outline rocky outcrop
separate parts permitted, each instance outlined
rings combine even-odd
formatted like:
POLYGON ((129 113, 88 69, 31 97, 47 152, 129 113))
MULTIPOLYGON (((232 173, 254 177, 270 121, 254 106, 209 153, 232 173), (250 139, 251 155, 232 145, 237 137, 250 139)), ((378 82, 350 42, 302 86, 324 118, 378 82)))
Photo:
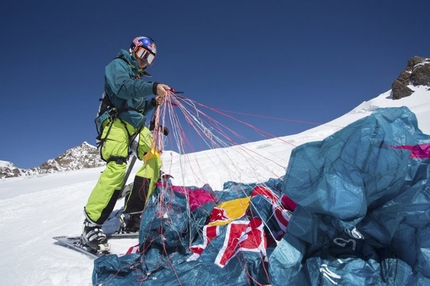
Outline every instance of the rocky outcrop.
POLYGON ((84 141, 81 145, 70 149, 66 151, 62 154, 53 159, 47 161, 37 168, 40 172, 38 173, 49 173, 57 171, 65 171, 82 169, 102 166, 106 163, 100 159, 99 153, 96 147, 91 145, 84 141))
POLYGON ((101 160, 97 147, 91 145, 84 141, 81 145, 70 149, 53 159, 48 160, 38 167, 30 169, 22 169, 18 168, 12 163, 4 161, 0 161, 0 178, 6 178, 51 173, 75 170, 104 166, 105 162, 101 160))
POLYGON ((13 163, 5 161, 0 161, 0 178, 7 178, 25 176, 31 175, 35 175, 38 173, 33 169, 21 169, 15 166, 13 163))
POLYGON ((405 69, 400 74, 396 80, 392 84, 392 97, 394 100, 409 96, 414 92, 407 86, 410 85, 417 86, 421 85, 430 86, 430 58, 415 56, 409 60, 405 69))

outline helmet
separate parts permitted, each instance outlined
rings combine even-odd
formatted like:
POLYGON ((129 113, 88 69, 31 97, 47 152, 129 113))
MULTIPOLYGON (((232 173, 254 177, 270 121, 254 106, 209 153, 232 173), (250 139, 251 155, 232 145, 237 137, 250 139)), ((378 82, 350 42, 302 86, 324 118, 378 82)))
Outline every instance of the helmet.
POLYGON ((141 37, 136 37, 132 42, 130 46, 130 52, 134 52, 136 58, 147 60, 148 64, 148 65, 152 65, 153 60, 155 59, 156 53, 156 47, 154 42, 151 38, 147 37, 139 36, 141 37))

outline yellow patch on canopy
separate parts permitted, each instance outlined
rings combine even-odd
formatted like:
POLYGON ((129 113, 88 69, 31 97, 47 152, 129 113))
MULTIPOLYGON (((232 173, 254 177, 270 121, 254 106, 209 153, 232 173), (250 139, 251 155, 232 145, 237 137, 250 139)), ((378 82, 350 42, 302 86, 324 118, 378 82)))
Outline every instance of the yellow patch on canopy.
POLYGON ((249 206, 251 197, 242 198, 236 199, 222 203, 214 208, 212 211, 210 219, 209 226, 216 226, 225 225, 231 222, 244 216, 249 206))

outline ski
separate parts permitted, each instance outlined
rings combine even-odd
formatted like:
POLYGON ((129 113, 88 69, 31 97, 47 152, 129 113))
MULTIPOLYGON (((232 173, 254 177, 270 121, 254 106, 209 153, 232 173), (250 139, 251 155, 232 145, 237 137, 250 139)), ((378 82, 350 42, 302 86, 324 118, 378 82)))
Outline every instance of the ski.
POLYGON ((82 244, 79 236, 75 237, 63 236, 54 236, 53 239, 57 241, 55 242, 59 245, 64 246, 77 251, 85 254, 89 256, 90 257, 95 259, 107 254, 110 254, 110 247, 106 246, 98 251, 94 250, 89 247, 82 244))
POLYGON ((138 238, 139 236, 139 232, 132 232, 128 233, 124 232, 119 232, 121 233, 114 233, 109 235, 108 237, 111 238, 138 238))

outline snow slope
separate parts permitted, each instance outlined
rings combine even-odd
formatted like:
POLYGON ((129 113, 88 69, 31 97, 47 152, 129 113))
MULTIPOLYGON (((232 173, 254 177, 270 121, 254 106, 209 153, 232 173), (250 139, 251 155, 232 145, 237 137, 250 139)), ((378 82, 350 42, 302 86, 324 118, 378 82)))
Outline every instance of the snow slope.
MULTIPOLYGON (((2 285, 91 285, 91 278, 93 267, 93 260, 84 255, 54 244, 52 237, 58 235, 79 235, 83 218, 83 207, 103 168, 90 169, 29 177, 12 178, 0 180, 0 276, 2 285)), ((163 169, 174 176, 173 184, 178 185, 200 185, 208 183, 215 189, 221 189, 222 183, 229 180, 244 182, 264 181, 271 177, 278 177, 284 175, 291 151, 295 147, 306 142, 322 140, 352 122, 368 115, 378 107, 390 107, 407 106, 417 115, 420 129, 425 133, 430 134, 430 92, 428 87, 409 87, 416 91, 412 96, 395 101, 391 100, 388 91, 371 100, 364 102, 343 116, 325 124, 295 135, 250 143, 243 148, 237 146, 228 148, 221 153, 217 150, 204 151, 179 157, 176 153, 166 151, 163 155, 163 169), (182 164, 184 156, 189 161, 198 161, 198 167, 192 170, 184 169, 182 164), (241 168, 234 171, 228 168, 232 161, 241 168), (259 163, 263 158, 265 163, 259 163), (268 160, 274 164, 267 164, 268 160)), ((137 239, 111 239, 112 249, 114 253, 124 253, 128 247, 138 243, 137 239)), ((136 163, 135 169, 141 165, 136 163)), ((118 208, 122 202, 118 202, 118 208)))

